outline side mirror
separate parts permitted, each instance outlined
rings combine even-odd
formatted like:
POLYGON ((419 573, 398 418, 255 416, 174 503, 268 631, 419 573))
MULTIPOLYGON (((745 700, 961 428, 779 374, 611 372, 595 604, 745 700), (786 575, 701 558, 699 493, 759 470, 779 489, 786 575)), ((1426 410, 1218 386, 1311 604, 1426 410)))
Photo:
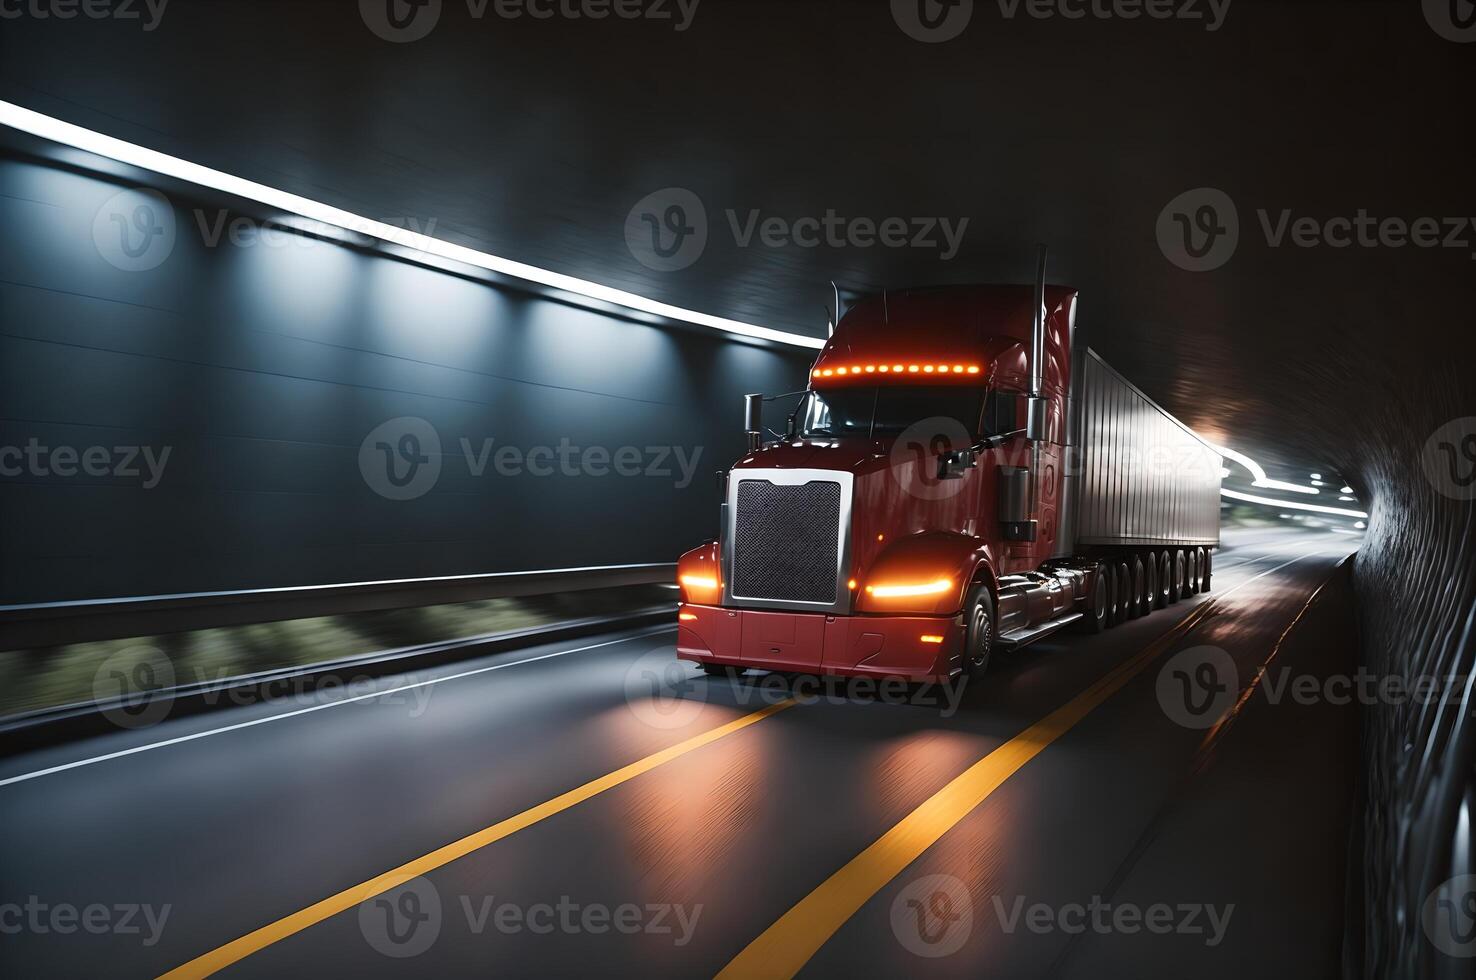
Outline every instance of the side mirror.
POLYGON ((967 469, 975 468, 977 464, 975 453, 971 448, 941 454, 939 460, 938 479, 957 479, 962 477, 967 469))
POLYGON ((763 395, 758 393, 745 394, 744 427, 750 452, 761 447, 762 440, 762 409, 763 395))

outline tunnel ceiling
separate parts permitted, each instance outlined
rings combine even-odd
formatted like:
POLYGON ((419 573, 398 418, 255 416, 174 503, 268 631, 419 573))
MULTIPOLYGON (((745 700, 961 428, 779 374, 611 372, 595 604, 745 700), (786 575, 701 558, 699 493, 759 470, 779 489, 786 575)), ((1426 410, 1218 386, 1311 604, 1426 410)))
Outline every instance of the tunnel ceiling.
MULTIPOLYGON (((921 283, 1028 280, 1035 241, 1052 248, 1051 279, 1079 286, 1092 345, 1171 410, 1207 433, 1304 479, 1308 469, 1353 468, 1351 432, 1374 421, 1380 392, 1414 380, 1387 367, 1391 357, 1448 371, 1453 351, 1467 350, 1474 230, 1462 247, 1296 245, 1291 224, 1301 219, 1476 216, 1470 182, 1469 85, 1476 47, 1444 39, 1412 3, 1232 3, 1217 16, 1203 0, 1192 7, 1203 19, 1037 18, 1011 3, 976 3, 968 27, 947 43, 919 43, 900 28, 887 2, 701 1, 689 18, 670 0, 671 19, 500 18, 491 6, 446 0, 434 30, 410 44, 381 40, 353 3, 173 2, 151 30, 143 20, 20 16, 0 22, 4 99, 164 151, 384 220, 431 222, 434 235, 706 312, 821 335, 832 277, 851 293, 921 283), (969 222, 954 255, 937 226, 919 247, 769 245, 737 240, 752 219, 822 217, 906 219, 910 240, 934 218, 969 222), (708 238, 700 259, 677 271, 652 270, 627 247, 627 216, 646 195, 674 186, 694 193, 706 209, 708 238), (1238 213, 1239 243, 1223 266, 1189 272, 1169 260, 1155 230, 1172 199, 1197 187, 1222 190, 1238 213)), ((1180 212, 1198 221, 1195 197, 1180 212)))

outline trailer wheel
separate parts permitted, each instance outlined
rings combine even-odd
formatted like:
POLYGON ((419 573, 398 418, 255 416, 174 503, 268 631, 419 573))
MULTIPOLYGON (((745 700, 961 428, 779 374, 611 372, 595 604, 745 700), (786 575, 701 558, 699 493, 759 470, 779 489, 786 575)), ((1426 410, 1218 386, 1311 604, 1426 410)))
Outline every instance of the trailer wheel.
POLYGON ((1166 608, 1169 603, 1169 586, 1171 578, 1171 562, 1167 552, 1157 552, 1154 556, 1157 578, 1157 589, 1155 595, 1155 606, 1160 609, 1166 608))
POLYGON ((1159 599, 1159 560, 1157 555, 1153 553, 1146 553, 1142 558, 1145 570, 1145 591, 1143 605, 1144 614, 1147 615, 1160 606, 1159 599))
POLYGON ((1108 571, 1106 566, 1099 564, 1093 574, 1093 582, 1085 614, 1085 627, 1088 632, 1099 633, 1109 625, 1109 592, 1108 571))
POLYGON ((1133 582, 1130 567, 1127 562, 1118 562, 1117 567, 1118 607, 1118 624, 1126 622, 1133 617, 1133 582))
POLYGON ((1202 591, 1201 583, 1202 565, 1202 549, 1195 548, 1190 550, 1188 554, 1190 573, 1189 590, 1190 594, 1197 594, 1202 591))
POLYGON ((964 669, 970 677, 978 678, 983 676, 989 668, 995 637, 994 604, 987 585, 981 583, 974 586, 969 595, 967 626, 964 655, 964 669))
POLYGON ((1168 601, 1170 604, 1177 603, 1183 596, 1183 590, 1185 575, 1185 566, 1183 550, 1175 549, 1169 553, 1168 561, 1169 575, 1168 601))
POLYGON ((1148 608, 1146 599, 1145 572, 1143 563, 1139 557, 1133 556, 1130 561, 1132 584, 1132 593, 1130 609, 1132 618, 1139 618, 1147 614, 1148 608))
POLYGON ((1208 593, 1211 591, 1212 570, 1212 553, 1210 549, 1202 549, 1202 573, 1201 586, 1203 592, 1208 593))

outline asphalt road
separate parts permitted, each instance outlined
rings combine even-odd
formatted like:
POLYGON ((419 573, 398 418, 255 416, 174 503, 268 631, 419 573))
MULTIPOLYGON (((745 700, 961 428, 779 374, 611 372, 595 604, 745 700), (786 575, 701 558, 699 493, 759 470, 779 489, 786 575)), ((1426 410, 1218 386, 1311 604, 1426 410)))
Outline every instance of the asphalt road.
POLYGON ((1335 970, 1356 751, 1356 707, 1268 700, 1264 688, 1285 671, 1322 677, 1351 669, 1350 612, 1336 565, 1357 543, 1344 535, 1273 530, 1227 533, 1212 591, 1095 636, 1063 634, 1020 652, 964 691, 824 688, 773 675, 710 679, 672 660, 673 631, 616 634, 530 649, 381 681, 375 691, 322 692, 131 727, 78 744, 0 759, 0 966, 8 976, 198 975, 218 969, 235 976, 581 974, 664 976, 733 975, 1314 976, 1335 970), (1272 669, 1238 711, 1230 708, 1270 657, 1272 669))

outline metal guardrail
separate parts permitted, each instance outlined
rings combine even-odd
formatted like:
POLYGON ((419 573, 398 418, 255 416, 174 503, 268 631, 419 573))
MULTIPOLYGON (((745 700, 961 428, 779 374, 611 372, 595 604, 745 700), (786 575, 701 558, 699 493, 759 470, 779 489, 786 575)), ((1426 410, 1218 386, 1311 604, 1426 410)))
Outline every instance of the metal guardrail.
POLYGON ((208 592, 0 606, 0 650, 6 650, 169 633, 208 628, 507 597, 528 596, 635 585, 674 583, 675 563, 648 563, 360 582, 249 590, 208 592))

